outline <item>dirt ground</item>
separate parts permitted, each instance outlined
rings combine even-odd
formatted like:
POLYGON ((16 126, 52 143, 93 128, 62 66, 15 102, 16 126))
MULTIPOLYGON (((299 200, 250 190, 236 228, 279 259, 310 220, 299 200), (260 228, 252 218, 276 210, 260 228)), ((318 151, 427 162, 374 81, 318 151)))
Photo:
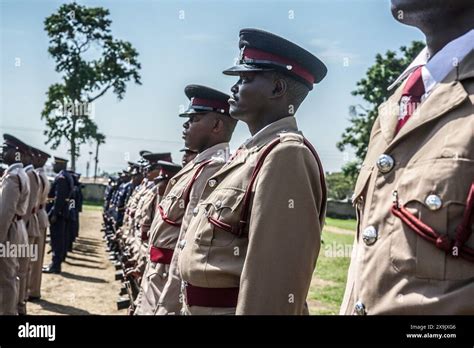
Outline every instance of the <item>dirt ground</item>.
MULTIPOLYGON (((75 243, 73 252, 68 254, 66 261, 62 265, 62 274, 43 274, 41 293, 41 299, 35 302, 28 302, 27 307, 28 314, 37 315, 97 315, 126 314, 125 310, 117 311, 116 303, 120 288, 120 281, 114 281, 115 269, 108 259, 108 254, 105 249, 105 243, 100 230, 101 222, 101 209, 86 207, 81 216, 79 237, 75 243)), ((44 265, 50 264, 51 254, 46 254, 44 265)), ((46 245, 46 251, 50 250, 50 246, 46 245)))

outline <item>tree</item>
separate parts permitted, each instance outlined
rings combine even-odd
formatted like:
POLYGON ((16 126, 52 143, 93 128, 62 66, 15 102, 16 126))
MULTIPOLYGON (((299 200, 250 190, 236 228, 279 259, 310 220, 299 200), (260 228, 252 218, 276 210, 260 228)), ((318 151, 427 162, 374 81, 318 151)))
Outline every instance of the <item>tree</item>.
POLYGON ((99 7, 85 7, 74 2, 63 5, 54 13, 45 19, 45 29, 50 39, 48 51, 55 61, 56 65, 56 71, 61 74, 62 81, 49 86, 47 97, 42 114, 42 119, 45 119, 47 128, 44 133, 48 138, 46 144, 51 143, 51 147, 55 149, 59 146, 63 137, 69 142, 72 169, 75 170, 76 159, 79 155, 79 146, 92 139, 105 142, 105 136, 99 132, 96 124, 93 119, 93 103, 111 89, 118 99, 122 100, 126 91, 126 83, 132 79, 136 84, 141 84, 141 78, 138 72, 141 66, 137 59, 138 53, 129 42, 114 39, 110 32, 110 26, 112 22, 108 17, 109 10, 99 7))
POLYGON ((95 161, 94 172, 94 181, 96 180, 97 176, 98 165, 99 159, 99 147, 100 145, 105 143, 105 136, 101 134, 95 138, 96 142, 96 151, 94 161, 95 161))
POLYGON ((351 181, 349 177, 345 176, 342 172, 336 172, 334 173, 330 173, 326 174, 326 179, 328 190, 328 198, 336 200, 345 200, 349 199, 352 195, 353 191, 353 186, 351 181))
POLYGON ((348 147, 354 148, 357 160, 347 163, 343 168, 344 175, 351 179, 352 183, 354 184, 360 169, 360 167, 366 155, 372 127, 377 116, 377 109, 379 105, 386 101, 392 92, 386 90, 416 57, 425 45, 422 41, 413 41, 409 47, 402 46, 400 49, 403 55, 399 58, 396 52, 388 50, 383 57, 380 53, 376 55, 375 64, 370 67, 366 73, 366 77, 357 82, 357 89, 351 93, 355 96, 361 96, 365 102, 365 105, 353 105, 349 107, 350 120, 351 126, 347 127, 342 135, 342 139, 337 143, 337 147, 340 151, 344 151, 348 147))

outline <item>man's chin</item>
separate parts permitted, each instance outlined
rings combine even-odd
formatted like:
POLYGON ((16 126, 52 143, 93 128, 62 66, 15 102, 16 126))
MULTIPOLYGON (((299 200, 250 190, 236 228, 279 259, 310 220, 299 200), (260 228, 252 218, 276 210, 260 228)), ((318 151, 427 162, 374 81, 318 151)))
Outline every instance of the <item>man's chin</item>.
POLYGON ((237 108, 230 107, 229 112, 230 116, 234 119, 238 120, 242 120, 246 117, 244 117, 244 113, 242 112, 237 108))

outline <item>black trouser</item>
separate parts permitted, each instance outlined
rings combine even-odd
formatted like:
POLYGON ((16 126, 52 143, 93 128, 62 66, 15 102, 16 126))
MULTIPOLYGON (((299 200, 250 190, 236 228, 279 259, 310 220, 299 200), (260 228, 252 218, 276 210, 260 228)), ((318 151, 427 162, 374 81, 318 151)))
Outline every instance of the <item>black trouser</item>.
POLYGON ((67 220, 62 217, 57 217, 56 221, 50 225, 51 244, 52 250, 52 264, 53 268, 60 270, 62 261, 65 256, 66 251, 65 246, 65 240, 67 232, 66 229, 67 220))
POLYGON ((79 233, 79 228, 80 230, 79 223, 79 214, 77 214, 76 220, 74 224, 74 242, 77 237, 78 237, 79 233))
POLYGON ((77 232, 79 228, 79 221, 74 219, 69 219, 67 222, 66 228, 67 230, 65 243, 66 253, 68 252, 66 251, 72 250, 73 244, 77 236, 77 232))

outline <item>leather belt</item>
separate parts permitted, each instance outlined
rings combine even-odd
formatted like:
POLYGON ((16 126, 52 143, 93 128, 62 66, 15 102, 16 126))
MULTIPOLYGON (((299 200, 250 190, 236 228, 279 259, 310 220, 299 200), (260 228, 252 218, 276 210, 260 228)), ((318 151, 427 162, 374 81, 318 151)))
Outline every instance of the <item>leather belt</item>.
POLYGON ((155 263, 168 264, 170 265, 174 250, 173 249, 169 249, 152 246, 151 245, 150 252, 150 260, 155 263))
POLYGON ((187 282, 186 289, 186 302, 188 306, 214 307, 219 308, 232 308, 237 306, 239 290, 239 288, 206 288, 194 286, 188 283, 187 282))

